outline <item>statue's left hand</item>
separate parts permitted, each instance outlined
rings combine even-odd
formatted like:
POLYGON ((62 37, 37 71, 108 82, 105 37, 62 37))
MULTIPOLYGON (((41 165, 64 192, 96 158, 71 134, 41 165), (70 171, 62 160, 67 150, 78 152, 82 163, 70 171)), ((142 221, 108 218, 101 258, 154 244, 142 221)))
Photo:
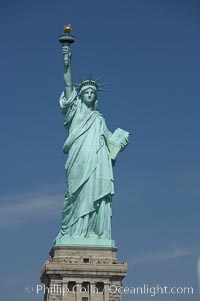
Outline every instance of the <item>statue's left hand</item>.
POLYGON ((121 151, 123 151, 127 146, 129 142, 129 138, 127 138, 129 137, 125 138, 123 142, 121 144, 121 151))

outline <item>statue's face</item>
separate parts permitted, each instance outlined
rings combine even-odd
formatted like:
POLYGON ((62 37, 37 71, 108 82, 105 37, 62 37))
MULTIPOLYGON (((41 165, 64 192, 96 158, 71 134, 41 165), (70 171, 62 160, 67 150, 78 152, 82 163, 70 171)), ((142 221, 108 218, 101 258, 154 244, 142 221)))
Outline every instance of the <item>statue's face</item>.
POLYGON ((96 90, 91 87, 87 87, 89 88, 84 91, 83 92, 81 96, 83 102, 89 107, 90 107, 94 106, 96 98, 96 90))

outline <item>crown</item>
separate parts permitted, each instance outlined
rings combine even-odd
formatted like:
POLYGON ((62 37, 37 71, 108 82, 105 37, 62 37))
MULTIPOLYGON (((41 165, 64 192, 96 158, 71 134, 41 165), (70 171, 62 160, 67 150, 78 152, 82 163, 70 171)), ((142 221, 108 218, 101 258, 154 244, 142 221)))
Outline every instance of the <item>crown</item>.
POLYGON ((97 80, 93 80, 91 79, 91 75, 90 73, 89 79, 85 80, 82 80, 82 83, 78 84, 75 84, 75 87, 76 85, 79 92, 80 93, 83 88, 87 86, 90 86, 95 88, 97 92, 98 91, 104 91, 107 89, 103 89, 100 87, 104 85, 107 83, 98 83, 98 81, 100 78, 95 79, 97 80))
POLYGON ((98 85, 96 81, 92 80, 87 80, 83 81, 80 85, 78 89, 79 89, 80 92, 82 88, 86 86, 90 86, 95 87, 95 88, 98 92, 98 85))

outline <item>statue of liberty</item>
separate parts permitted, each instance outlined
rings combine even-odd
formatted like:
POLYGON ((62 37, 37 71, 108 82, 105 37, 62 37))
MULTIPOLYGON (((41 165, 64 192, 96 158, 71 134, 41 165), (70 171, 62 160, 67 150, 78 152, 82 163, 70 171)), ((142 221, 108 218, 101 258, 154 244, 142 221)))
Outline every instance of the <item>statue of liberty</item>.
POLYGON ((105 120, 103 116, 98 109, 98 93, 101 89, 97 81, 90 78, 82 82, 77 88, 73 85, 71 66, 71 51, 69 39, 74 36, 70 36, 71 27, 66 25, 64 38, 68 38, 67 43, 62 41, 62 49, 64 60, 64 90, 61 95, 59 103, 64 116, 64 126, 68 132, 68 136, 63 147, 63 152, 68 155, 65 167, 67 188, 62 213, 61 229, 54 243, 56 245, 86 244, 105 245, 112 245, 111 234, 112 198, 114 193, 113 164, 119 151, 122 151, 128 143, 128 132, 118 129, 112 134, 107 128, 105 120))

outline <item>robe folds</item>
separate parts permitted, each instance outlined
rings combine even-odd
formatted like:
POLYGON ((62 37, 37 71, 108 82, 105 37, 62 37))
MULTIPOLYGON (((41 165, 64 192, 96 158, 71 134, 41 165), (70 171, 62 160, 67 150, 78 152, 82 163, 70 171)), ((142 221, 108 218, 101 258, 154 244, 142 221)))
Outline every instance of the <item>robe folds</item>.
POLYGON ((91 232, 100 237, 111 239, 111 203, 114 192, 113 175, 112 164, 108 146, 109 138, 111 134, 108 130, 103 116, 96 110, 92 110, 86 106, 84 102, 77 96, 75 88, 69 99, 65 98, 64 93, 61 94, 60 103, 64 116, 64 125, 68 132, 68 137, 64 144, 63 149, 64 153, 69 155, 65 165, 67 188, 63 208, 60 235, 64 235, 67 237, 85 237, 91 232))

